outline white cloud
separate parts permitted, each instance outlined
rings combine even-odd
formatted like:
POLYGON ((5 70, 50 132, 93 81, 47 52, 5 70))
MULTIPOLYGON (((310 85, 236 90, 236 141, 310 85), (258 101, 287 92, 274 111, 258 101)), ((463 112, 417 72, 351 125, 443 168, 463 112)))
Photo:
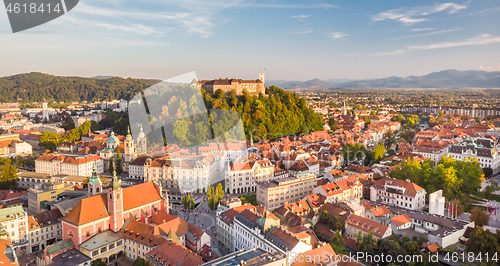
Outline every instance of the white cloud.
POLYGON ((483 45, 496 43, 500 43, 500 36, 492 36, 489 34, 482 34, 477 37, 464 40, 465 41, 449 42, 444 42, 432 44, 422 45, 417 45, 407 46, 403 49, 399 49, 394 51, 388 52, 380 52, 372 55, 376 56, 397 55, 406 52, 410 51, 423 50, 428 50, 448 48, 467 46, 483 45))
POLYGON ((463 5, 452 3, 444 3, 428 6, 424 6, 409 8, 394 9, 385 11, 375 15, 371 16, 372 21, 380 21, 389 20, 398 21, 406 25, 411 25, 417 23, 422 22, 427 20, 426 16, 433 14, 447 11, 448 14, 452 14, 457 12, 460 10, 467 8, 467 5, 463 5))
POLYGON ((411 30, 413 32, 427 31, 434 30, 434 28, 416 28, 411 30))
POLYGON ((390 38, 388 39, 390 40, 394 40, 411 38, 428 36, 435 35, 437 35, 452 32, 460 30, 463 30, 463 28, 457 28, 455 29, 451 29, 435 31, 430 32, 426 33, 409 35, 400 37, 390 38))
POLYGON ((425 50, 438 49, 456 47, 464 46, 479 45, 483 45, 495 43, 500 43, 500 37, 496 37, 492 36, 489 34, 484 34, 477 37, 468 39, 464 41, 454 42, 444 42, 433 44, 425 45, 421 45, 407 46, 408 51, 409 50, 425 50))
POLYGON ((347 35, 341 32, 332 32, 334 33, 330 33, 329 36, 332 40, 335 40, 340 39, 346 36, 347 36, 347 35))
POLYGON ((293 16, 293 18, 300 19, 307 18, 311 16, 309 15, 295 15, 297 16, 293 16))

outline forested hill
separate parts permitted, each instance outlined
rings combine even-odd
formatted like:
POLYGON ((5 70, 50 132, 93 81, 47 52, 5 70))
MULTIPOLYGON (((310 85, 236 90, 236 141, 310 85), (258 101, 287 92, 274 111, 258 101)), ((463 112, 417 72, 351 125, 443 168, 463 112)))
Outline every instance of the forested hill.
POLYGON ((245 130, 247 140, 251 131, 256 136, 265 139, 273 139, 293 133, 306 133, 323 130, 323 120, 320 115, 315 113, 312 109, 307 107, 305 99, 299 98, 297 94, 281 89, 275 86, 271 86, 265 89, 267 96, 259 95, 259 97, 254 97, 244 91, 244 95, 238 96, 232 91, 229 96, 225 96, 221 93, 210 94, 203 92, 203 96, 207 105, 207 109, 231 109, 237 111, 241 116, 245 130))
POLYGON ((29 73, 5 77, 0 78, 0 102, 11 102, 15 101, 26 102, 40 102, 45 100, 50 101, 66 102, 77 101, 87 101, 91 102, 99 100, 122 99, 128 100, 139 92, 160 81, 155 80, 135 79, 127 78, 127 79, 116 77, 106 79, 73 77, 62 77, 39 73, 29 73))

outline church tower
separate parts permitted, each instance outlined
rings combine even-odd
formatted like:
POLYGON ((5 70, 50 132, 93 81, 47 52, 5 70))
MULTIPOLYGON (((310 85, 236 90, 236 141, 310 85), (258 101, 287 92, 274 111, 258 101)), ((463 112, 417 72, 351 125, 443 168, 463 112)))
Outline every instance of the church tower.
POLYGON ((109 188, 108 189, 107 195, 108 211, 110 215, 110 226, 109 228, 115 232, 119 231, 123 225, 124 221, 123 220, 123 195, 121 186, 116 174, 115 170, 113 173, 113 178, 109 188))
POLYGON ((143 128, 141 124, 140 132, 137 138, 137 153, 141 155, 143 155, 147 154, 147 146, 146 137, 143 131, 143 128))
POLYGON ((96 167, 94 164, 93 168, 93 172, 88 182, 88 193, 89 197, 91 197, 99 194, 102 193, 102 183, 100 179, 97 174, 96 167))
POLYGON ((124 142, 124 154, 125 162, 131 162, 134 158, 135 160, 135 153, 134 142, 132 137, 130 133, 130 128, 128 128, 128 133, 124 142))
POLYGON ((343 105, 343 106, 341 110, 341 115, 347 115, 347 109, 345 101, 345 100, 344 98, 343 105))

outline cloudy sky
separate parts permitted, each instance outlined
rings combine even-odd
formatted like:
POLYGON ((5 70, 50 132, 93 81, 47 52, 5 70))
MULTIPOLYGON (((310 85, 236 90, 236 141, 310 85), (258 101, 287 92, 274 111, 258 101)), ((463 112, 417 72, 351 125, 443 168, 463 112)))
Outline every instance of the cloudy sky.
POLYGON ((266 79, 302 80, 339 78, 356 79, 417 75, 448 69, 500 71, 500 0, 431 1, 424 0, 410 1, 391 0, 377 1, 369 0, 329 1, 307 0, 302 1, 288 0, 259 1, 255 0, 106 0, 80 0, 79 4, 67 14, 55 20, 35 28, 13 34, 4 7, 0 8, 0 76, 36 71, 57 75, 89 77, 99 75, 164 79, 195 70, 199 78, 235 77, 253 79, 266 69, 266 79))

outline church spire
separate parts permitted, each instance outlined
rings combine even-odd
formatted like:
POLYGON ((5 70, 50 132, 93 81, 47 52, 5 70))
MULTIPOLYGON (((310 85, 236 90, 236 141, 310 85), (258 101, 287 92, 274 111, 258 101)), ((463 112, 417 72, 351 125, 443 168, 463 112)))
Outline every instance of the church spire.
MULTIPOLYGON (((112 183, 111 183, 110 187, 111 187, 113 191, 119 189, 117 188, 121 188, 121 185, 116 175, 116 172, 114 169, 113 173, 112 183)), ((113 167, 115 170, 116 164, 115 166, 115 161, 113 160, 114 167, 113 167)))
POLYGON ((101 193, 102 187, 102 183, 99 177, 98 176, 96 167, 94 164, 93 169, 92 175, 89 179, 88 184, 89 192, 89 196, 93 196, 101 193))

